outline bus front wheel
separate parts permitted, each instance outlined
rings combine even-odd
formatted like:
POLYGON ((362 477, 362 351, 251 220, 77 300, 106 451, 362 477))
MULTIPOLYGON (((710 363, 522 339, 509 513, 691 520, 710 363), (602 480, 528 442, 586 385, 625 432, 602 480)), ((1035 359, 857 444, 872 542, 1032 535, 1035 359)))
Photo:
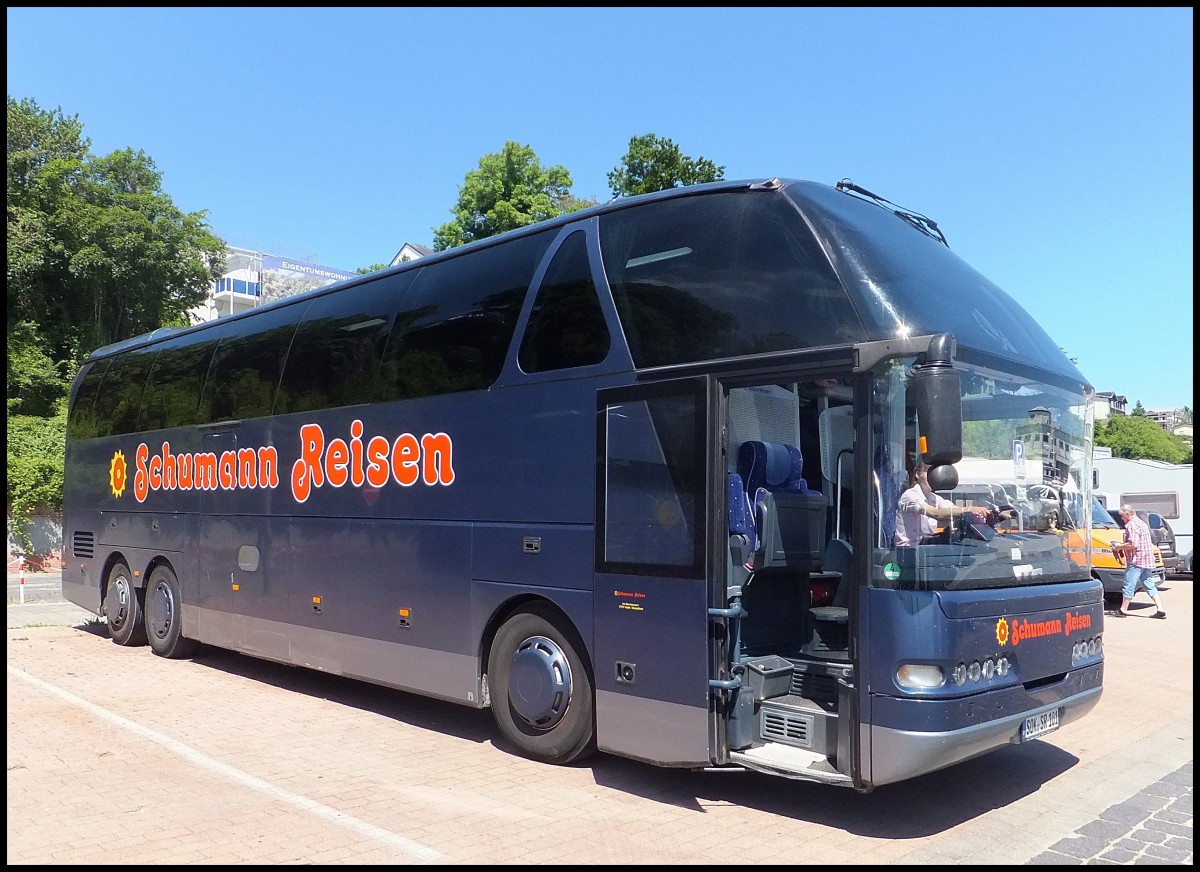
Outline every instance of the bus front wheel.
POLYGON ((177 659, 190 657, 198 649, 198 642, 183 637, 181 616, 182 600, 179 582, 174 573, 168 567, 160 565, 153 570, 148 580, 146 599, 146 634, 151 648, 155 654, 166 658, 177 659))
POLYGON ((135 646, 144 644, 146 640, 142 602, 143 592, 133 585, 131 572, 125 563, 120 562, 113 565, 108 576, 104 601, 104 609, 107 620, 109 635, 116 644, 124 646, 135 646))
POLYGON ((580 760, 595 751, 593 685, 579 652, 574 634, 563 631, 553 617, 542 609, 515 614, 500 627, 493 644, 488 663, 488 681, 492 714, 501 732, 524 756, 550 763, 565 764, 580 760))

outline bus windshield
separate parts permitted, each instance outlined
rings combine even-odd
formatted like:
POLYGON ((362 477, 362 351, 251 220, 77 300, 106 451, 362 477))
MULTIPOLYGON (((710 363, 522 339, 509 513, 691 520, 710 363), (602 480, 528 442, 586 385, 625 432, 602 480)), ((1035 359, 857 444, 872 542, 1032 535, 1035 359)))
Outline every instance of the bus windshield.
POLYGON ((1087 577, 1086 561, 1072 561, 1065 534, 1096 524, 1092 515, 1077 508, 1092 496, 1080 490, 1075 476, 1084 469, 1083 481, 1090 481, 1090 411, 1083 394, 1029 378, 1021 378, 962 363, 963 459, 954 465, 958 484, 938 492, 918 479, 920 427, 910 397, 911 360, 891 361, 880 368, 875 401, 882 420, 874 470, 877 507, 873 514, 876 555, 873 584, 886 587, 929 589, 978 589, 1058 582, 1087 577))

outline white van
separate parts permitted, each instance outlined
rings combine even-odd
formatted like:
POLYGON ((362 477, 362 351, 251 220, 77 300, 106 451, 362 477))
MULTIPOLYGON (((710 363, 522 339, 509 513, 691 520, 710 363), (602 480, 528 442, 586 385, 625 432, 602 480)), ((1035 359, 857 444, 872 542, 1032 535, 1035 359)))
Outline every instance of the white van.
MULTIPOLYGON (((1156 512, 1167 521, 1174 536, 1175 553, 1179 555, 1189 555, 1193 550, 1193 469, 1191 464, 1177 465, 1154 460, 1094 456, 1093 463, 1096 481, 1095 496, 1111 511, 1126 503, 1140 513, 1156 512)), ((1180 571, 1190 571, 1190 558, 1180 563, 1180 571), (1182 568, 1185 561, 1188 569, 1182 568)))

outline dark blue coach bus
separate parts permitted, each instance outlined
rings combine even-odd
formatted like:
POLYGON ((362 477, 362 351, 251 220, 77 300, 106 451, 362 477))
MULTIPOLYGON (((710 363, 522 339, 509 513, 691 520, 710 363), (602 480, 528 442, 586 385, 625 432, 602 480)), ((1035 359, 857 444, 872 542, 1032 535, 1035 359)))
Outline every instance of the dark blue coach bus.
POLYGON ((750 769, 866 791, 1046 734, 1091 710, 1102 690, 1102 590, 1057 527, 1018 507, 1004 521, 963 513, 918 543, 897 542, 897 501, 915 461, 929 464, 929 480, 952 501, 961 457, 1012 459, 1018 482, 1073 465, 1084 488, 1091 482, 1092 388, 1046 332, 1006 294, 951 252, 935 222, 853 185, 771 179, 701 185, 622 199, 191 328, 159 331, 93 352, 72 386, 66 455, 64 596, 105 618, 113 641, 185 658, 202 643, 491 710, 502 735, 520 755, 564 765, 598 750, 667 767, 750 769))

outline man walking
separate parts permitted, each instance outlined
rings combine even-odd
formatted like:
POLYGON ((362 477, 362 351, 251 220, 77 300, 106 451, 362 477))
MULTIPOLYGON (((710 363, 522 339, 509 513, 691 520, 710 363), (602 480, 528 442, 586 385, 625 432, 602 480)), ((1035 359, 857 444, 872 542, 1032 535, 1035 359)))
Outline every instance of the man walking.
POLYGON ((1144 586, 1157 609, 1154 618, 1165 619, 1167 614, 1163 609, 1154 577, 1155 556, 1149 527, 1129 505, 1122 505, 1118 511, 1124 526, 1124 542, 1113 547, 1113 552, 1119 559, 1124 558, 1127 562, 1121 608, 1110 614, 1114 617, 1126 617, 1131 602, 1139 585, 1144 586))

